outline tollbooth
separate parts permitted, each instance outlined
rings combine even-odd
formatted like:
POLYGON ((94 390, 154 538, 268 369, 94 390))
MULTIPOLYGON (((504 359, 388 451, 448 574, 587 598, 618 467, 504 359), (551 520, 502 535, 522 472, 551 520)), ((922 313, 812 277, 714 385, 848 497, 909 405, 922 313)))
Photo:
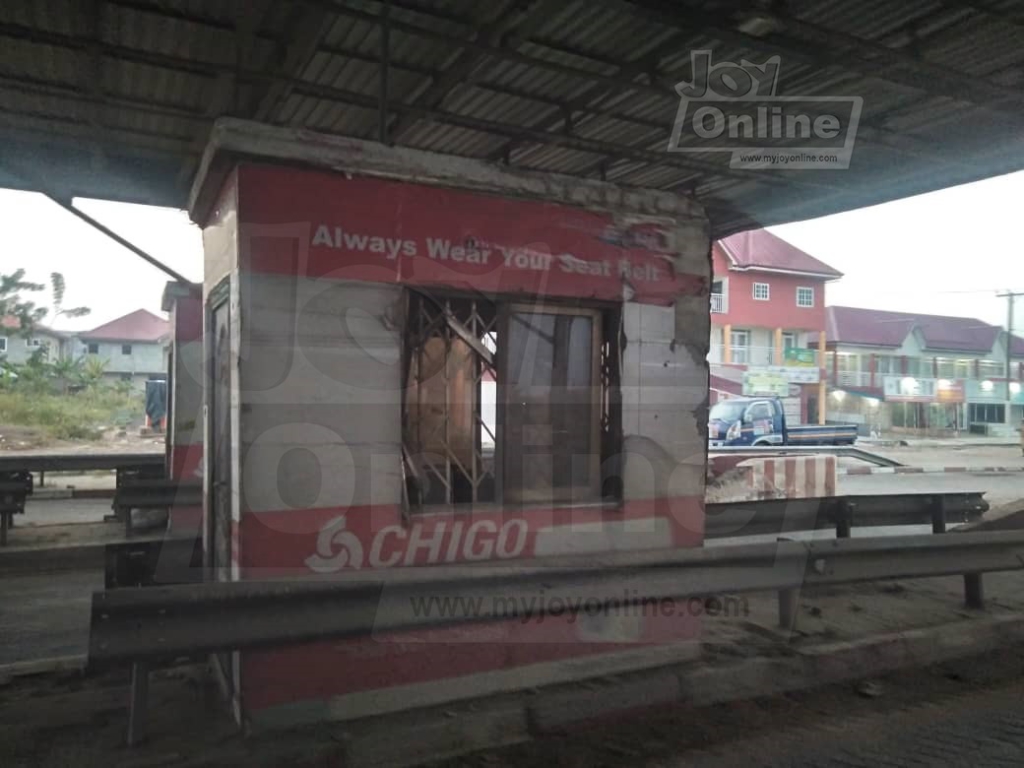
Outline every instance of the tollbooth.
MULTIPOLYGON (((513 565, 555 556, 578 555, 702 546, 705 465, 710 231, 702 208, 689 197, 572 178, 515 172, 470 160, 228 120, 217 123, 191 196, 191 215, 205 230, 204 336, 206 347, 204 547, 210 580, 329 579, 387 569, 473 562, 513 565)), ((589 611, 586 606, 542 606, 542 619, 479 623, 221 656, 216 662, 237 718, 255 726, 358 717, 630 670, 694 656, 700 621, 683 607, 661 604, 656 608, 589 611)), ((471 616, 474 605, 422 607, 471 616)))

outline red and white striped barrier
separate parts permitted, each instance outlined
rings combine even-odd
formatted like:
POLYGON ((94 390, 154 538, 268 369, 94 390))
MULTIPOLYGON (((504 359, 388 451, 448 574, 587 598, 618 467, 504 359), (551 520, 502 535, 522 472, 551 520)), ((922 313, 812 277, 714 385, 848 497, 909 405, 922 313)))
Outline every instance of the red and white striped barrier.
POLYGON ((715 461, 716 457, 710 462, 711 473, 718 476, 715 486, 709 486, 707 500, 713 502, 744 501, 783 498, 819 498, 836 496, 837 477, 838 473, 836 457, 828 455, 811 455, 795 457, 752 458, 730 457, 725 462, 715 461))

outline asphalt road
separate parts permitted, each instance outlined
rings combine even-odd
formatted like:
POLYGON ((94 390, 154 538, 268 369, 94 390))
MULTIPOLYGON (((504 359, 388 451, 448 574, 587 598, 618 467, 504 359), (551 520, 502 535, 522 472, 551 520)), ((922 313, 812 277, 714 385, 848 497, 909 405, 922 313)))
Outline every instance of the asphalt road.
POLYGON ((963 473, 891 475, 877 474, 858 476, 839 476, 838 489, 840 494, 861 495, 974 491, 986 492, 985 498, 992 507, 1010 502, 1024 497, 1024 471, 998 474, 963 473))
POLYGON ((18 662, 72 655, 85 654, 87 650, 89 618, 92 592, 104 589, 104 575, 100 570, 90 571, 52 573, 29 576, 3 576, 0 583, 0 665, 18 662))

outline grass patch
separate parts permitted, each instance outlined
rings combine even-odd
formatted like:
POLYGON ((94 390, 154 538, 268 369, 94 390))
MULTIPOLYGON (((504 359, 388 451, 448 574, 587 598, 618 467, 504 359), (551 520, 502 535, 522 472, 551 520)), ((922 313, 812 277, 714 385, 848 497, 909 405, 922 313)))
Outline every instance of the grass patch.
POLYGON ((0 391, 0 424, 37 428, 52 438, 69 440, 82 439, 91 440, 100 437, 102 430, 116 425, 127 426, 131 423, 140 421, 144 416, 144 403, 142 395, 137 393, 125 394, 109 389, 95 389, 67 395, 45 394, 11 391, 0 391))

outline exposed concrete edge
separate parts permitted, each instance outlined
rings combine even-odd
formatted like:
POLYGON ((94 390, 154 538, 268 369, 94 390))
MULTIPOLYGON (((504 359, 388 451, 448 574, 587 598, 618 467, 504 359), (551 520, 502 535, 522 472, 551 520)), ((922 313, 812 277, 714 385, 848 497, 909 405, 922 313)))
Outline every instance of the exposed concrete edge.
POLYGON ((1024 641, 1024 614, 982 615, 978 618, 937 626, 849 641, 786 649, 776 656, 765 656, 728 664, 691 663, 667 666, 525 693, 496 696, 463 703, 346 723, 344 737, 346 765, 357 767, 409 766, 480 750, 508 746, 585 722, 633 711, 669 705, 699 707, 746 699, 774 696, 791 691, 835 684, 987 653, 999 647, 1024 641))
POLYGON ((80 654, 17 662, 0 665, 0 685, 4 685, 10 682, 14 678, 71 671, 80 672, 85 669, 87 658, 84 654, 80 654))
POLYGON ((116 539, 66 544, 43 544, 22 546, 10 544, 0 549, 0 576, 31 575, 42 573, 93 569, 101 571, 105 570, 105 554, 107 546, 122 544, 143 544, 153 542, 188 540, 188 537, 161 536, 143 535, 126 539, 116 539))
POLYGON ((55 572, 77 570, 103 570, 105 566, 105 547, 109 542, 92 542, 72 545, 8 546, 0 549, 0 575, 6 576, 19 575, 32 575, 45 572, 55 572))

